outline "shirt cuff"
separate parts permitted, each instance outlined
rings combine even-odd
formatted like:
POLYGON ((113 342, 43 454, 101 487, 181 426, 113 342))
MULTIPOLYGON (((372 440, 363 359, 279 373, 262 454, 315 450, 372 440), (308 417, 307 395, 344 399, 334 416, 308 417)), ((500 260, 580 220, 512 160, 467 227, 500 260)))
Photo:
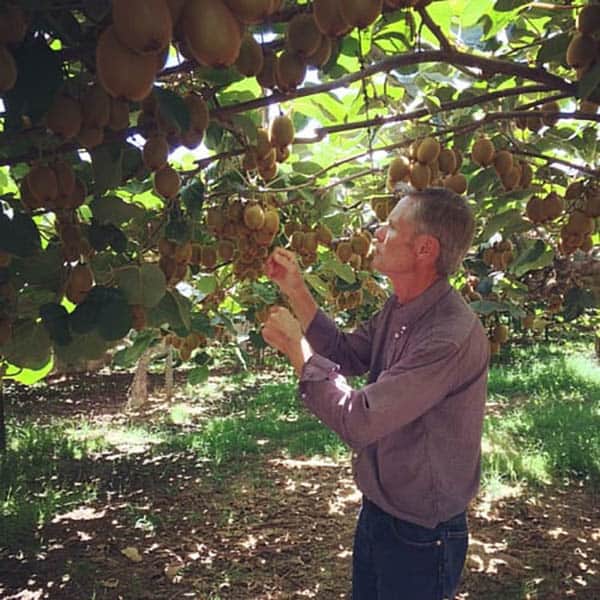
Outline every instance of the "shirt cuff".
POLYGON ((321 381, 330 379, 338 373, 340 369, 340 366, 332 361, 316 353, 315 352, 303 366, 300 379, 300 382, 317 381, 321 381))

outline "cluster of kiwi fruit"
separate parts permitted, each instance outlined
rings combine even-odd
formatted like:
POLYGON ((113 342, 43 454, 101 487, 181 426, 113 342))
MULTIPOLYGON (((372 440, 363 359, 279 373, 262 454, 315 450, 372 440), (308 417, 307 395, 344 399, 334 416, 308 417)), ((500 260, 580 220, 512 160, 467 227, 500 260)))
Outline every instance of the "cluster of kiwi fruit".
MULTIPOLYGON (((217 238, 217 243, 211 246, 211 262, 216 263, 216 259, 233 263, 234 273, 239 280, 258 278, 263 273, 264 262, 269 254, 269 250, 280 230, 280 217, 275 194, 265 194, 253 199, 231 198, 221 206, 208 208, 206 216, 207 231, 217 238)), ((203 248, 202 253, 202 261, 207 267, 205 256, 208 250, 203 248)))
POLYGON ((443 148, 439 141, 433 137, 426 137, 412 143, 409 150, 409 156, 396 156, 388 166, 387 181, 387 189, 392 192, 398 182, 409 182, 414 189, 421 190, 432 186, 441 187, 446 187, 461 195, 467 188, 466 178, 459 171, 462 161, 462 154, 457 149, 449 148, 443 148))
MULTIPOLYGON (((600 62, 600 4, 590 4, 583 7, 577 16, 576 31, 571 39, 566 52, 566 63, 575 70, 578 81, 600 62)), ((595 113, 599 105, 589 100, 583 100, 580 106, 582 111, 595 113)))
POLYGON ((331 286, 330 291, 331 295, 334 300, 336 309, 339 310, 350 310, 361 307, 364 301, 364 293, 362 287, 355 290, 341 290, 335 286, 331 286))
MULTIPOLYGON (((210 121, 210 114, 208 105, 202 96, 194 92, 188 92, 181 97, 187 108, 190 120, 188 130, 182 131, 177 123, 163 115, 155 94, 151 93, 141 102, 141 110, 137 119, 137 123, 140 133, 147 139, 154 137, 164 138, 169 147, 184 146, 189 149, 195 149, 202 141, 210 121)), ((156 161, 160 161, 163 153, 159 153, 157 158, 153 159, 149 156, 149 164, 145 165, 151 170, 156 170, 153 166, 156 161)), ((160 145, 164 147, 164 143, 160 145)))
POLYGON ((206 345, 206 338, 197 332, 192 332, 184 337, 180 337, 174 334, 168 334, 165 338, 165 343, 178 350, 181 360, 186 361, 190 359, 193 351, 198 347, 202 347, 206 345))
POLYGON ((542 114, 532 114, 519 116, 515 121, 515 125, 518 129, 536 132, 540 130, 544 126, 553 127, 558 121, 557 113, 560 113, 560 106, 558 102, 554 100, 542 103, 539 110, 542 114))
POLYGON ((513 246, 511 240, 505 239, 494 243, 483 251, 482 258, 483 262, 488 266, 497 271, 505 271, 510 263, 514 260, 513 246))
POLYGON ((79 208, 85 201, 87 190, 85 183, 76 176, 70 164, 61 158, 47 164, 39 162, 33 164, 26 176, 20 181, 20 198, 23 205, 29 212, 39 209, 56 212, 73 210, 79 208))
POLYGON ((93 249, 88 240, 83 234, 75 213, 65 211, 56 213, 56 217, 55 227, 60 241, 63 258, 66 262, 71 263, 78 261, 82 258, 89 258, 93 253, 93 249))
POLYGON ((168 286, 172 287, 183 280, 187 276, 188 266, 192 263, 193 246, 191 241, 187 241, 183 243, 178 243, 165 237, 159 239, 158 246, 159 260, 158 265, 165 277, 168 286))
POLYGON ((284 227, 284 231, 289 241, 289 248, 298 254, 301 263, 305 268, 315 263, 317 259, 317 250, 319 245, 326 247, 331 248, 333 243, 333 235, 329 227, 324 224, 320 224, 314 227, 294 221, 287 221, 284 227))
POLYGON ((291 119, 288 115, 280 114, 273 120, 268 131, 262 127, 256 130, 256 143, 247 148, 242 160, 242 169, 246 172, 257 171, 260 177, 266 182, 271 180, 277 175, 277 164, 286 161, 290 154, 290 148, 295 136, 295 129, 291 119))
POLYGON ((600 217, 600 184, 591 180, 585 181, 579 180, 571 183, 567 188, 565 194, 565 198, 573 203, 574 207, 593 219, 600 217))
POLYGON ((502 345, 507 343, 509 338, 509 328, 504 324, 498 324, 493 327, 488 336, 490 345, 490 353, 494 355, 499 353, 502 345))
POLYGON ((584 252, 589 252, 593 247, 593 243, 592 236, 595 230, 595 222, 593 218, 589 216, 581 210, 573 210, 569 215, 567 222, 560 228, 560 243, 559 248, 565 254, 571 254, 579 249, 584 252))
POLYGON ((335 253, 339 261, 350 265, 356 270, 369 270, 372 259, 372 255, 371 248, 372 238, 371 234, 367 229, 355 231, 349 238, 336 240, 334 247, 335 253))
POLYGON ((543 198, 536 195, 532 196, 528 201, 526 207, 526 217, 534 224, 541 224, 556 220, 563 214, 565 207, 565 201, 559 194, 553 191, 549 193, 543 198))
POLYGON ((0 93, 7 92, 13 88, 17 80, 18 71, 16 61, 9 47, 20 44, 24 38, 29 26, 28 18, 24 10, 19 6, 15 4, 10 4, 0 8, 0 93))
POLYGON ((479 166, 484 167, 493 166, 505 190, 509 191, 529 188, 533 177, 533 172, 528 162, 517 160, 509 150, 497 150, 491 140, 485 136, 480 136, 473 144, 471 151, 471 155, 473 162, 479 166))
POLYGON ((47 129, 65 141, 75 139, 80 147, 90 150, 101 144, 104 140, 106 131, 115 132, 125 130, 129 125, 129 103, 121 99, 112 98, 100 84, 93 83, 80 90, 76 96, 64 89, 56 95, 45 117, 45 125, 47 129))

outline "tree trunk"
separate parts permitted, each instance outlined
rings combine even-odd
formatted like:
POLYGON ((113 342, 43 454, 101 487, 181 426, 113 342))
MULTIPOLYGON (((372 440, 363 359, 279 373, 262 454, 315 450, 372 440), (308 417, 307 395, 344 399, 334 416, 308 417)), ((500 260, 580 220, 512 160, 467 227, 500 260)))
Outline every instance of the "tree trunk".
POLYGON ((171 400, 173 395, 174 383, 173 354, 173 347, 169 344, 167 348, 167 355, 165 365, 165 395, 167 400, 171 400))
POLYGON ((149 347, 144 352, 140 358, 137 365, 132 382, 127 393, 127 410, 135 410, 140 408, 148 401, 148 366, 155 352, 155 348, 149 347))

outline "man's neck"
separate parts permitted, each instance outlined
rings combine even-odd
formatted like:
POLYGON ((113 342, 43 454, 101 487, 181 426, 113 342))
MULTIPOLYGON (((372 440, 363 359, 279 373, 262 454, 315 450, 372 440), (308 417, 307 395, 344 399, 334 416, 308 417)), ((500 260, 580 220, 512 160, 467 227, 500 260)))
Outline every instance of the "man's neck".
POLYGON ((435 272, 427 272, 429 273, 412 274, 395 278, 390 278, 396 296, 401 304, 406 304, 418 297, 437 281, 441 277, 435 272))

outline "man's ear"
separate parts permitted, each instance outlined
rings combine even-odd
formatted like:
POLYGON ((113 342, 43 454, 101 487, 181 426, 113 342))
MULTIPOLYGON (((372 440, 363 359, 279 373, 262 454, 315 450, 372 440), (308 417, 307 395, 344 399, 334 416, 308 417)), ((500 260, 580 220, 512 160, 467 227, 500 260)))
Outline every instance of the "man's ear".
POLYGON ((418 237, 416 246, 417 258, 423 259, 432 264, 436 262, 440 252, 440 247, 439 240, 434 236, 423 234, 418 237))

